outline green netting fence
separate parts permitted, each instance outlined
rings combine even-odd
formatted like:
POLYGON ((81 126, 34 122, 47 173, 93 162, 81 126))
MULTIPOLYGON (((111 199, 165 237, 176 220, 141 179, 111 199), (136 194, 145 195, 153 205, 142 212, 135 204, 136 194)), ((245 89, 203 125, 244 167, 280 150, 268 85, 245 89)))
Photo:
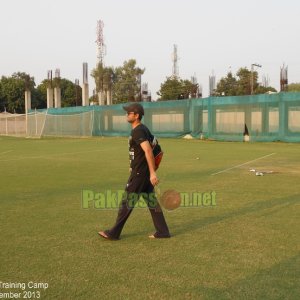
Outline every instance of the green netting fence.
MULTIPOLYGON (((181 137, 189 135, 195 138, 203 138, 227 141, 243 141, 247 132, 251 141, 275 141, 300 142, 300 93, 277 93, 270 95, 266 94, 251 96, 225 97, 214 97, 171 101, 143 102, 145 113, 143 121, 157 137, 181 137)), ((117 105, 105 106, 73 107, 33 111, 27 119, 27 133, 37 133, 42 136, 127 136, 130 131, 130 126, 126 120, 125 113, 122 108, 123 104, 115 104, 117 105)), ((1 128, 5 127, 4 121, 0 119, 0 134, 3 134, 1 128)))

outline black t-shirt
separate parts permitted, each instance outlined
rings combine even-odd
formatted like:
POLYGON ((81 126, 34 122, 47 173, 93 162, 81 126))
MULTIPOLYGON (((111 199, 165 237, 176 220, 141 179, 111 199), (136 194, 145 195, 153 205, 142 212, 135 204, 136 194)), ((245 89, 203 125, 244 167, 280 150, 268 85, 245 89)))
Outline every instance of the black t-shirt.
POLYGON ((132 171, 136 172, 145 173, 149 173, 149 170, 147 162, 145 155, 145 153, 140 145, 143 141, 149 141, 150 145, 153 139, 153 136, 149 130, 144 124, 140 124, 131 131, 131 135, 129 138, 129 154, 130 166, 132 170, 132 171))

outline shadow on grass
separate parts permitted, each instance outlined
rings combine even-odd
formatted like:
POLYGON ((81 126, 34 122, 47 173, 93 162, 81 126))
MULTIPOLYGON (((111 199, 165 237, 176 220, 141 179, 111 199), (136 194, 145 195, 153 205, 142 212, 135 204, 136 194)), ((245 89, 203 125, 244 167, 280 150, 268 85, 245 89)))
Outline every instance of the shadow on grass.
MULTIPOLYGON (((125 227, 119 239, 120 240, 112 241, 115 242, 121 242, 128 239, 135 238, 144 238, 149 240, 149 238, 148 236, 154 233, 154 230, 150 231, 144 230, 139 229, 138 231, 130 232, 127 231, 125 227)), ((96 230, 95 232, 101 241, 106 241, 106 239, 100 236, 98 233, 101 230, 96 230)), ((149 224, 151 225, 152 220, 149 220, 149 224)), ((132 243, 132 240, 131 241, 132 243)))
MULTIPOLYGON (((271 267, 260 271, 251 276, 245 278, 237 282, 233 285, 225 289, 213 289, 200 287, 199 290, 206 295, 205 299, 255 299, 270 299, 274 300, 289 299, 293 300, 299 299, 300 291, 300 253, 271 267)), ((193 294, 198 292, 195 289, 194 291, 189 291, 193 294)))
POLYGON ((226 293, 230 295, 230 298, 237 299, 236 296, 241 295, 244 300, 245 298, 252 299, 299 299, 300 291, 300 254, 297 255, 286 260, 267 269, 261 271, 251 276, 240 281, 226 290, 226 293))
MULTIPOLYGON (((296 194, 287 198, 281 198, 268 201, 262 201, 254 203, 250 205, 234 211, 227 212, 227 213, 211 217, 206 217, 202 219, 195 218, 189 219, 189 221, 184 223, 182 222, 178 225, 170 225, 171 236, 176 236, 184 234, 204 227, 213 224, 229 219, 238 217, 246 215, 250 213, 261 212, 266 209, 270 209, 279 206, 278 209, 286 208, 290 206, 300 202, 300 195, 296 194)), ((151 229, 149 233, 149 231, 140 229, 135 232, 129 232, 124 228, 125 230, 123 231, 119 241, 129 238, 135 238, 140 236, 144 236, 146 237, 151 234, 151 229)), ((151 218, 149 218, 149 225, 153 224, 151 218)), ((270 212, 264 213, 264 215, 271 214, 275 212, 270 212)))
POLYGON ((266 201, 262 201, 253 203, 249 206, 233 211, 227 212, 227 213, 211 217, 207 217, 203 219, 189 219, 189 222, 183 223, 171 227, 171 231, 173 236, 181 235, 189 231, 192 231, 213 224, 232 218, 243 216, 252 213, 259 212, 265 209, 269 209, 279 205, 285 205, 284 208, 295 204, 300 202, 300 195, 296 194, 288 197, 282 198, 266 201))

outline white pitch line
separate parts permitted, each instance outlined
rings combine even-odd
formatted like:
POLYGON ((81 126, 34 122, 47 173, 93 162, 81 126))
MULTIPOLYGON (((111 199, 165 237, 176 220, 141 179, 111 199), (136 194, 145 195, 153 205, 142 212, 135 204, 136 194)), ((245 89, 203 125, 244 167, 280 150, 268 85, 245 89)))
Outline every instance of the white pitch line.
POLYGON ((14 150, 10 150, 8 151, 7 151, 0 153, 0 155, 2 155, 12 152, 14 150))
POLYGON ((28 159, 34 159, 43 158, 45 159, 57 156, 59 157, 60 156, 76 154, 85 153, 95 152, 104 151, 103 149, 98 149, 100 150, 81 151, 77 152, 61 153, 58 153, 50 155, 42 156, 44 155, 36 156, 26 156, 15 158, 10 159, 6 160, 0 160, 0 162, 14 161, 28 159))
POLYGON ((224 170, 211 174, 212 175, 216 175, 222 173, 223 173, 232 169, 237 168, 239 167, 253 162, 259 160, 270 156, 275 154, 277 153, 273 153, 266 155, 262 157, 249 161, 242 164, 237 165, 230 168, 228 168, 224 170))

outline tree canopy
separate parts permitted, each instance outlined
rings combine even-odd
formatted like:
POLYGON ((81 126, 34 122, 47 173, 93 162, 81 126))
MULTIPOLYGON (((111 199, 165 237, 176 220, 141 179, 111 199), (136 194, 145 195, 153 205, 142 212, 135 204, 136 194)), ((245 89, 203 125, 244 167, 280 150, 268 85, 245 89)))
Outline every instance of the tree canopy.
MULTIPOLYGON (((5 111, 12 113, 25 113, 25 90, 29 90, 31 93, 31 105, 32 109, 47 108, 47 88, 49 84, 49 81, 45 79, 35 88, 34 78, 23 72, 18 72, 9 77, 2 76, 0 80, 0 111, 5 111)), ((55 85, 59 84, 61 91, 61 101, 62 107, 71 106, 80 106, 82 102, 82 96, 81 87, 76 85, 68 79, 61 78, 55 85)))
POLYGON ((198 97, 198 92, 199 88, 198 84, 194 84, 189 80, 183 80, 176 77, 167 77, 165 82, 161 84, 160 90, 156 94, 160 96, 160 101, 167 100, 176 100, 183 99, 194 98, 198 97))
POLYGON ((112 87, 114 74, 114 69, 111 67, 104 67, 103 64, 101 64, 99 63, 96 68, 92 70, 91 76, 94 78, 97 92, 102 91, 106 91, 112 87))
MULTIPOLYGON (((63 107, 78 106, 82 105, 82 90, 80 86, 76 85, 71 81, 67 79, 63 78, 59 78, 59 82, 55 82, 53 86, 57 86, 59 83, 59 86, 61 90, 61 106, 63 107)), ((39 96, 39 100, 43 105, 44 109, 47 105, 47 88, 50 82, 46 79, 42 81, 42 83, 37 87, 37 91, 39 96)))
POLYGON ((24 113, 25 109, 24 93, 26 89, 31 91, 32 95, 32 102, 36 102, 36 94, 34 89, 35 85, 34 78, 27 74, 23 72, 15 72, 11 77, 2 76, 0 82, 0 108, 2 112, 5 108, 8 112, 15 113, 24 113))
MULTIPOLYGON (((129 59, 122 64, 124 65, 117 67, 106 67, 99 63, 91 74, 95 81, 97 92, 101 91, 105 92, 109 91, 112 93, 113 103, 121 103, 141 100, 141 77, 146 70, 138 67, 135 59, 129 59)), ((24 93, 26 89, 31 92, 31 105, 32 109, 47 108, 47 89, 50 80, 44 79, 36 88, 35 79, 25 72, 16 72, 9 76, 2 76, 0 79, 0 111, 7 111, 13 113, 24 113, 25 109, 24 93)), ((270 86, 266 87, 258 82, 258 73, 255 71, 252 73, 245 67, 240 69, 234 74, 228 71, 227 75, 220 79, 214 92, 214 96, 228 96, 251 95, 251 83, 253 82, 253 94, 261 94, 269 92, 277 92, 276 89, 270 86)), ((161 84, 160 89, 157 93, 160 101, 167 100, 175 100, 193 98, 199 97, 199 85, 189 80, 181 79, 177 77, 170 76, 161 84)), ((58 79, 53 79, 52 87, 60 86, 61 90, 61 101, 62 107, 71 106, 78 106, 82 105, 82 88, 64 77, 58 79)), ((288 92, 300 92, 300 83, 292 83, 288 85, 288 92)), ((90 100, 95 100, 93 95, 90 100)))
POLYGON ((132 59, 124 62, 122 66, 114 68, 112 67, 105 67, 100 63, 96 68, 92 70, 91 76, 95 78, 96 90, 97 92, 102 91, 107 92, 105 91, 111 90, 114 103, 121 103, 133 101, 140 101, 141 93, 141 75, 143 75, 145 70, 140 68, 136 65, 136 60, 132 59))
POLYGON ((251 83, 253 79, 253 94, 260 94, 265 93, 270 91, 272 92, 276 92, 276 89, 272 87, 264 87, 258 83, 258 74, 255 70, 252 74, 247 68, 240 68, 237 72, 235 77, 231 72, 227 72, 227 76, 221 78, 217 85, 217 87, 214 93, 215 96, 232 96, 247 95, 251 95, 251 83))
POLYGON ((288 85, 288 92, 300 92, 300 83, 292 83, 288 85))

